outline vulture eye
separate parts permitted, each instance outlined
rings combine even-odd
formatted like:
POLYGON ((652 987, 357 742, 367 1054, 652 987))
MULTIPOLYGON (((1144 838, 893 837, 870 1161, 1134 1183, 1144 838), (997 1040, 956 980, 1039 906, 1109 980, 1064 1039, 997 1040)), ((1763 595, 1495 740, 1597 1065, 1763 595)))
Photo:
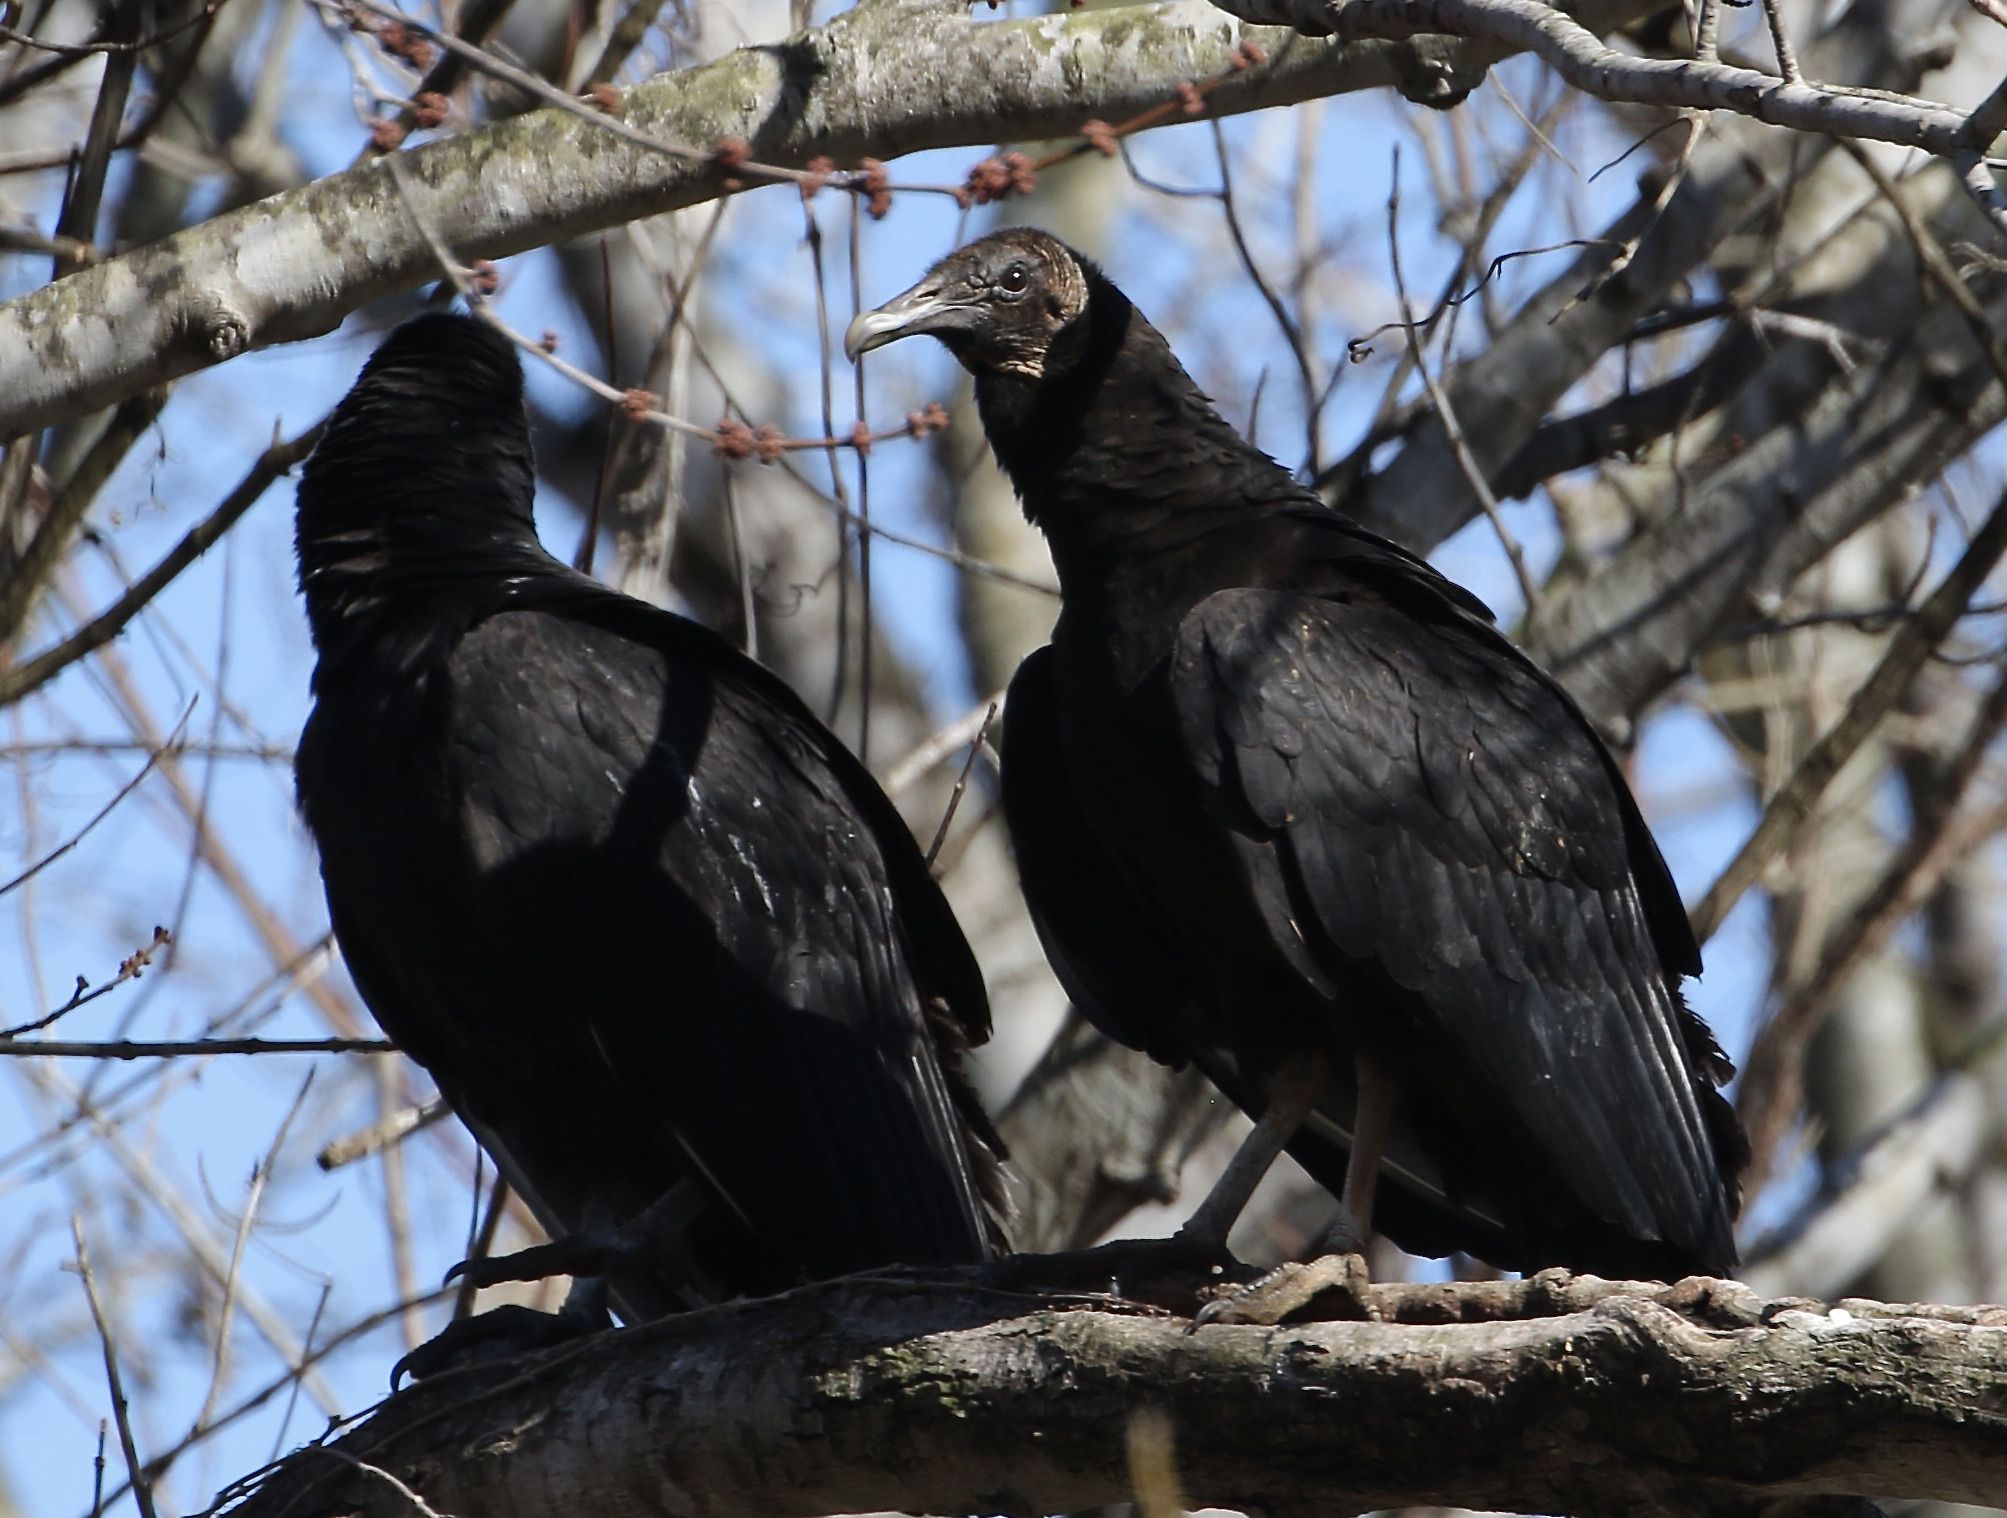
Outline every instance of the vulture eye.
POLYGON ((1028 274, 1022 265, 1012 265, 1004 271, 999 280, 999 287, 1004 293, 1014 295, 1023 293, 1029 284, 1028 274))

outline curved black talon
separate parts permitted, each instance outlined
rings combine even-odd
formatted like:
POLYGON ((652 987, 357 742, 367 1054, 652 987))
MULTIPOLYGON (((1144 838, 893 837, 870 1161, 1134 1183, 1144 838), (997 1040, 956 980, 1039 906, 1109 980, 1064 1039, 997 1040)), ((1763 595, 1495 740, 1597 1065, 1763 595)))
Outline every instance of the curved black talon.
POLYGON ((992 1289, 1036 1293, 1092 1292, 1109 1294, 1188 1315, 1198 1310, 1204 1291, 1221 1286, 1247 1283, 1260 1279, 1263 1272, 1238 1260, 1223 1245, 1176 1237, 1116 1241, 1091 1248, 1047 1254, 1014 1254, 992 1263, 983 1271, 982 1284, 992 1289))
POLYGON ((643 1252, 637 1242, 615 1228, 584 1230, 553 1241, 505 1255, 463 1260, 451 1268, 444 1279, 448 1284, 461 1279, 481 1289, 510 1281, 539 1281, 553 1276, 596 1277, 627 1263, 643 1252))
POLYGON ((451 1322, 442 1332, 399 1359, 391 1369, 390 1386, 394 1393, 407 1373, 417 1381, 455 1367, 527 1353, 582 1338, 611 1325, 603 1320, 595 1324, 586 1314, 567 1311, 549 1313, 509 1303, 480 1314, 451 1322))

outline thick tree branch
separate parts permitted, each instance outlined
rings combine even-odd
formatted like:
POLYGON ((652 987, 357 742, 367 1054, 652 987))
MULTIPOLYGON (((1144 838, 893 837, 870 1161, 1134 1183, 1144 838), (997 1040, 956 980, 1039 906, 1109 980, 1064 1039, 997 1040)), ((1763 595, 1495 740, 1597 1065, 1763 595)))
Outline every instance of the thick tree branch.
POLYGON ((977 1288, 964 1276, 855 1278, 597 1337, 544 1355, 451 1373, 393 1398, 329 1450, 306 1449, 269 1474, 232 1510, 242 1518, 352 1513, 408 1518, 410 1503, 354 1463, 386 1470, 454 1518, 592 1512, 758 1518, 864 1511, 1043 1514, 1128 1499, 1125 1432, 1138 1407, 1160 1406, 1174 1421, 1180 1475, 1193 1503, 1280 1512, 1337 1512, 1434 1503, 1586 1515, 1744 1513, 1785 1495, 1865 1492, 1984 1502, 2007 1485, 2007 1310, 1760 1302, 1737 1283, 1616 1284, 1551 1273, 1527 1281, 1368 1289, 1388 1321, 1208 1328, 1103 1301, 1039 1299, 977 1288))
MULTIPOLYGON (((760 160, 798 169, 820 155, 844 165, 932 148, 1071 134, 1091 119, 1119 120, 1161 104, 1184 82, 1220 75, 1245 37, 1258 39, 1271 61, 1219 86, 1207 108, 1222 115, 1380 86, 1471 88, 1500 49, 1445 39, 1347 44, 1302 39, 1285 30, 1254 31, 1197 0, 1002 23, 970 21, 961 6, 926 0, 864 6, 782 44, 745 48, 705 66, 663 75, 624 93, 620 119, 657 138, 707 152, 725 138, 742 138, 760 160)), ((362 304, 435 276, 435 261, 381 159, 231 212, 0 306, 0 438, 34 430, 261 345, 324 334, 362 304)), ((677 159, 619 139, 579 114, 544 109, 403 154, 418 210, 463 259, 499 257, 716 197, 728 175, 718 164, 677 159)), ((1632 0, 1595 0, 1580 13, 1593 26, 1650 9, 1632 0)))
POLYGON ((1735 112, 1769 124, 1812 133, 1867 137, 1950 157, 1970 147, 1966 113, 1927 100, 1845 90, 1801 80, 1790 80, 1714 61, 1648 58, 1613 50, 1561 11, 1538 0, 1214 0, 1221 8, 1251 21, 1293 24, 1309 34, 1396 40, 1433 32, 1489 40, 1516 51, 1532 51, 1584 94, 1619 103, 1735 112))

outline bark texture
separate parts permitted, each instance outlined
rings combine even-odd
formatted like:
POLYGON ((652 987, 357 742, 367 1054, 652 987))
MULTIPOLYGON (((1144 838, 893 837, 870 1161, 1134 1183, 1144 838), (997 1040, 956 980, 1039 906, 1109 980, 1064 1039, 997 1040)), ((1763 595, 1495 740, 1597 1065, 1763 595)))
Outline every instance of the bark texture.
POLYGON ((1172 1416, 1180 1474, 1193 1503, 1288 1514, 1438 1504, 1586 1515, 1753 1513, 1784 1497, 1865 1492, 1980 1502, 2007 1490, 2007 1310, 1761 1301, 1737 1283, 1619 1284, 1554 1273, 1524 1281, 1366 1288, 1370 1307, 1397 1321, 1316 1322, 1278 1328, 1206 1325, 1097 1298, 1035 1298, 982 1289, 965 1276, 855 1278, 592 1339, 541 1356, 450 1374, 393 1398, 341 1440, 294 1454, 234 1509, 242 1518, 347 1513, 408 1517, 412 1505, 382 1471, 456 1518, 567 1513, 763 1518, 865 1511, 1037 1515, 1128 1499, 1127 1423, 1146 1404, 1172 1416))
MULTIPOLYGON (((322 335, 364 303, 438 277, 437 263, 411 211, 414 207, 462 259, 496 258, 717 197, 727 176, 715 163, 658 152, 607 133, 584 116, 547 108, 402 154, 414 201, 408 209, 381 157, 205 222, 0 306, 0 437, 19 436, 265 344, 322 335)), ((1091 118, 1118 121, 1162 104, 1182 84, 1225 72, 1244 38, 1259 41, 1270 60, 1213 92, 1209 108, 1224 115, 1376 86, 1416 89, 1415 79, 1467 93, 1500 49, 1445 40, 1345 43, 1305 39, 1283 28, 1250 28, 1199 0, 1001 23, 971 21, 964 6, 932 0, 877 0, 779 44, 744 48, 706 65, 662 75, 625 93, 622 120, 668 143, 706 154, 727 136, 746 140, 758 161, 796 168, 823 154, 844 165, 931 148, 1070 134, 1091 118)), ((1594 19, 1624 11, 1623 1, 1596 0, 1594 19)))

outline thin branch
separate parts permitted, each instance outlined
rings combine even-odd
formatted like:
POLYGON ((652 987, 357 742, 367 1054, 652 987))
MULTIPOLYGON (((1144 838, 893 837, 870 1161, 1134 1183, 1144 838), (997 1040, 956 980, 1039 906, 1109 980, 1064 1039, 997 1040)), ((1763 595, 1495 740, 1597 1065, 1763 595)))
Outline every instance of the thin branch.
POLYGON ((1833 779, 1899 699, 1909 683, 1965 613, 1968 604, 2007 550, 2007 493, 2003 495, 1988 518, 1969 541, 1965 553, 1912 618, 1897 631, 1873 672, 1856 692, 1839 721, 1821 737, 1771 799, 1753 833, 1689 915, 1698 941, 1704 944, 1773 859, 1790 845, 1833 779))
POLYGON ((1388 228, 1392 270, 1412 363, 1418 372, 1445 436, 1473 494, 1488 518, 1519 583, 1528 620, 1538 615, 1544 605, 1541 592, 1525 561, 1522 550, 1504 520, 1495 495, 1471 451, 1445 391, 1429 368, 1416 326, 1400 262, 1398 228, 1399 190, 1399 158, 1397 149, 1388 205, 1388 228))
POLYGON ((583 81, 588 92, 596 85, 611 82, 652 26, 665 0, 633 0, 609 35, 602 54, 583 81))
POLYGON ((193 713, 197 698, 193 698, 163 745, 149 754, 145 763, 112 797, 105 806, 59 847, 45 855, 28 868, 0 886, 0 896, 4 896, 29 881, 49 866, 72 851, 143 782, 161 760, 172 752, 175 741, 193 713))
MULTIPOLYGON (((486 1206, 466 1257, 469 1262, 486 1259, 491 1253, 501 1220, 506 1210, 510 1191, 506 1178, 498 1173, 492 1186, 486 1206)), ((472 1315, 479 1288, 471 1273, 460 1279, 452 1313, 453 1321, 460 1321, 472 1315)))
POLYGON ((142 1518, 158 1518, 151 1486, 138 1455, 120 1371, 114 1335, 101 1303, 92 1269, 80 1219, 73 1214, 71 1224, 76 1254, 76 1263, 101 1343, 113 1412, 128 1473, 130 1489, 142 1518))
POLYGON ((1781 76, 1786 83, 1801 83, 1803 78, 1799 63, 1786 31, 1781 9, 1781 0, 1762 0, 1762 6, 1781 76))
POLYGON ((28 545, 10 569, 5 583, 0 585, 0 644, 12 639, 26 619, 42 584, 54 570, 76 529, 109 476, 162 411, 169 393, 165 386, 123 401, 47 510, 28 545))
MULTIPOLYGON (((678 123, 709 141, 758 137, 764 160, 795 164, 851 153, 888 128, 884 102, 897 100, 900 150, 994 143, 1003 134, 1060 138, 1095 118, 1119 118, 1160 103, 1182 83, 1226 68, 1246 33, 1229 25, 1205 25, 1187 11, 1090 13, 978 24, 948 7, 846 10, 800 43, 822 62, 806 77, 790 67, 797 49, 747 49, 628 88, 622 99, 625 120, 678 123)), ((390 187, 380 162, 370 162, 185 229, 0 306, 0 438, 21 435, 259 346, 328 331, 347 311, 429 279, 436 264, 419 236, 382 212, 390 187), (265 251, 258 278, 238 253, 249 236, 265 251)), ((430 211, 463 255, 493 258, 718 197, 728 177, 715 166, 645 152, 569 112, 537 111, 418 149, 408 155, 430 211)), ((1393 83, 1424 48, 1324 45, 1267 32, 1275 62, 1243 72, 1203 104, 1226 114, 1393 83)), ((1426 49, 1432 66, 1466 80, 1482 47, 1433 43, 1426 49)))
POLYGON ((324 1171, 332 1171, 373 1155, 382 1149, 426 1128, 450 1115, 452 1110, 443 1098, 435 1098, 421 1106, 408 1106, 358 1132, 330 1141, 317 1154, 317 1165, 324 1171))
POLYGON ((325 418, 293 439, 270 445, 230 495, 108 609, 58 645, 0 674, 0 708, 17 702, 72 665, 112 641, 139 612, 210 547, 283 475, 313 450, 327 422, 325 418))
POLYGON ((311 1089, 316 1071, 310 1069, 262 1160, 254 1164, 245 1205, 234 1238, 219 1311, 213 1373, 207 1394, 190 1431, 199 1431, 208 1423, 227 1383, 230 1360, 231 1332, 234 1321, 238 1282, 245 1251, 255 1222, 256 1214, 286 1138, 311 1089))
POLYGON ((966 745, 979 740, 1005 699, 1006 692, 999 691, 954 722, 921 742, 887 770, 883 784, 888 795, 896 798, 936 765, 966 745))
MULTIPOLYGON (((142 0, 113 0, 106 23, 107 42, 125 45, 108 54, 82 151, 76 160, 54 231, 58 237, 88 244, 93 241, 111 156, 118 146, 119 129, 139 59, 135 48, 145 8, 142 0)), ((75 260, 60 254, 54 259, 52 278, 58 279, 80 266, 75 260)))
POLYGON ((989 706, 970 744, 969 753, 948 801, 935 835, 925 855, 925 863, 930 870, 935 864, 966 789, 976 761, 983 749, 988 730, 999 709, 994 700, 989 706))
MULTIPOLYGON (((149 1480, 159 1482, 183 1454, 254 1413, 280 1392, 291 1389, 295 1397, 308 1371, 357 1339, 398 1318, 413 1305, 429 1306, 452 1294, 453 1286, 434 1289, 413 1303, 398 1301, 367 1315, 334 1334, 318 1348, 311 1345, 319 1324, 320 1307, 309 1327, 307 1345, 297 1363, 225 1412, 206 1428, 190 1434, 178 1444, 156 1456, 143 1468, 149 1480)), ((129 1489, 129 1485, 110 1494, 113 1501, 129 1489)), ((330 1419, 339 1415, 328 1407, 330 1419)), ((321 1308, 325 1307, 326 1295, 322 1296, 321 1308)))
POLYGON ((93 989, 82 975, 77 976, 74 992, 67 1002, 33 1021, 0 1031, 0 1047, 24 1034, 45 1028, 83 1006, 105 995, 130 980, 137 979, 150 964, 153 953, 171 943, 171 936, 165 928, 155 926, 151 941, 121 962, 115 978, 93 989))
MULTIPOLYGON (((687 162, 716 165, 732 189, 731 177, 749 177, 796 183, 817 188, 827 186, 863 194, 876 194, 885 187, 867 170, 821 173, 754 161, 741 152, 721 145, 702 150, 678 144, 634 127, 612 114, 481 48, 448 33, 437 31, 407 14, 375 0, 311 0, 326 9, 365 11, 434 43, 481 72, 501 80, 551 106, 567 112, 637 146, 687 162)), ((898 188, 922 192, 954 194, 949 187, 907 184, 898 188)))
POLYGON ((1933 800, 1874 887, 1829 939, 1813 974, 1780 1005, 1757 1035, 1738 1087, 1737 1103, 1753 1149, 1746 1184, 1753 1195, 1763 1186, 1780 1143, 1801 1106, 1804 1052, 1841 989, 1864 961, 1882 949, 1898 926, 1919 908, 1952 863, 2007 824, 2007 804, 1997 805, 1953 825, 1959 808, 1993 742, 2007 724, 2007 675, 2003 675, 1985 698, 1956 756, 1933 786, 1933 800))
POLYGON ((1314 478, 1321 472, 1319 441, 1320 388, 1317 383, 1305 333, 1261 271, 1245 239, 1232 188, 1232 172, 1224 132, 1217 118, 1210 125, 1221 182, 1217 194, 1231 239, 1243 269, 1273 315, 1292 354, 1299 375, 1308 432, 1308 453, 1305 469, 1307 477, 1314 478))
POLYGON ((332 1038, 313 1040, 289 1040, 254 1038, 212 1039, 172 1041, 143 1041, 123 1040, 104 1042, 41 1040, 0 1040, 0 1057, 53 1058, 59 1057, 120 1060, 191 1057, 227 1054, 245 1055, 350 1053, 378 1055, 397 1052, 397 1045, 384 1040, 360 1038, 332 1038))
POLYGON ((1842 140, 1841 145, 1874 183, 1881 194, 1900 219, 1923 269, 1959 310, 1975 340, 2003 386, 2007 388, 2007 349, 1975 296, 1958 273, 1936 237, 1899 186, 1858 143, 1842 140))

